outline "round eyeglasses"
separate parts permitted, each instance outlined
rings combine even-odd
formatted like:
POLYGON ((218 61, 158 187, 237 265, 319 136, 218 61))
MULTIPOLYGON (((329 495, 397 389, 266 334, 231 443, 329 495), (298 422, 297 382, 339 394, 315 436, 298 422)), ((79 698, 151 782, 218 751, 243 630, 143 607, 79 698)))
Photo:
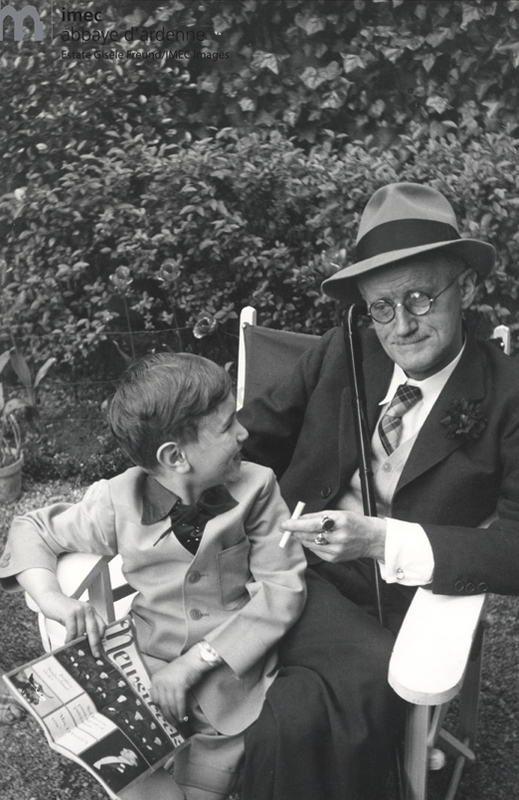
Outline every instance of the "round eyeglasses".
POLYGON ((456 282, 459 276, 457 276, 449 283, 436 295, 432 297, 421 291, 414 291, 410 292, 404 297, 403 301, 395 304, 388 300, 382 299, 376 301, 369 306, 368 311, 368 315, 376 322, 382 324, 386 324, 390 322, 394 319, 397 307, 403 307, 411 314, 417 316, 423 316, 429 313, 435 300, 456 282))

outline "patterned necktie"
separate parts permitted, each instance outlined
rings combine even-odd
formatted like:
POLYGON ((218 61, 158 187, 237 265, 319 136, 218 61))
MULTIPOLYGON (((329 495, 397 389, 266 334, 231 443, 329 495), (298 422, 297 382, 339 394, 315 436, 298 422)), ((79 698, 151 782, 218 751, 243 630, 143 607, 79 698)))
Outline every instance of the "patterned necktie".
POLYGON ((402 384, 398 388, 381 421, 378 429, 381 441, 388 456, 398 447, 402 429, 402 416, 423 397, 420 388, 412 385, 402 384))

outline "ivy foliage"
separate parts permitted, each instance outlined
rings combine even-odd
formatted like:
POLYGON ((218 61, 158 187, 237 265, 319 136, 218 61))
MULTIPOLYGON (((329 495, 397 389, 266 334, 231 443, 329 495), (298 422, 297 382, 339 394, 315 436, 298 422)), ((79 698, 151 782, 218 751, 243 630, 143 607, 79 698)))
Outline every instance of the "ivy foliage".
MULTIPOLYGON (((0 127, 0 154, 6 191, 26 185, 28 177, 45 176, 47 182, 59 177, 63 164, 75 163, 78 153, 104 154, 126 136, 164 144, 205 137, 228 125, 242 132, 265 128, 278 130, 304 144, 324 141, 327 130, 347 134, 350 140, 372 136, 376 145, 385 146, 416 121, 434 137, 455 131, 461 140, 506 128, 513 134, 517 129, 519 0, 269 0, 171 0, 151 3, 146 0, 89 0, 80 9, 101 14, 101 22, 88 24, 85 28, 121 32, 133 26, 137 39, 129 43, 121 37, 108 47, 93 46, 91 42, 63 42, 62 31, 73 26, 59 24, 60 4, 54 6, 54 43, 13 42, 9 19, 6 23, 0 61, 2 92, 0 127), (162 29, 177 31, 204 31, 205 39, 185 46, 191 56, 160 60, 127 58, 128 49, 152 54, 163 49, 181 50, 182 40, 169 44, 150 38, 151 32, 162 29), (62 52, 91 53, 96 49, 122 52, 123 59, 62 59, 62 52)), ((47 31, 51 24, 51 0, 41 0, 40 14, 47 31)))
POLYGON ((192 129, 203 129, 203 124, 279 127, 302 142, 318 142, 325 129, 346 133, 353 139, 371 135, 383 147, 413 121, 428 127, 431 136, 445 135, 448 130, 457 130, 462 138, 472 137, 478 130, 497 131, 504 125, 515 131, 517 122, 519 52, 517 48, 519 4, 517 0, 343 0, 250 0, 240 3, 224 0, 217 7, 209 2, 204 5, 219 33, 218 47, 236 54, 227 67, 200 74, 189 72, 196 84, 203 107, 193 106, 189 122, 192 129))

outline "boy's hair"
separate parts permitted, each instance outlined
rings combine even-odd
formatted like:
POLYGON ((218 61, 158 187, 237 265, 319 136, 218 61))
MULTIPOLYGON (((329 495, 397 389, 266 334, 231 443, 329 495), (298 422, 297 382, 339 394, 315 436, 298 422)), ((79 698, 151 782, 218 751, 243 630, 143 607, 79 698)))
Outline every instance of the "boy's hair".
POLYGON ((158 465, 156 454, 162 444, 171 440, 184 443, 197 440, 200 419, 214 410, 231 392, 231 379, 225 370, 206 358, 186 353, 159 353, 141 359, 127 369, 111 402, 109 412, 109 422, 113 433, 119 444, 133 462, 149 472, 155 471, 158 465))

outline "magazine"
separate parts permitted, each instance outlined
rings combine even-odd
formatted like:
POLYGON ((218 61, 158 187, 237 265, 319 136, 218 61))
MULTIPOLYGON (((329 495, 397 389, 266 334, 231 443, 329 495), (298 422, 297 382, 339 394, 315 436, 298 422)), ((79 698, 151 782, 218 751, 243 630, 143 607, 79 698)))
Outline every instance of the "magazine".
POLYGON ((3 676, 10 689, 41 725, 51 748, 81 765, 97 779, 111 798, 117 799, 119 792, 161 766, 168 767, 176 751, 187 743, 187 732, 182 725, 168 721, 149 695, 150 679, 136 643, 131 619, 126 617, 108 625, 103 640, 103 655, 99 658, 93 657, 86 637, 82 637, 3 676))

